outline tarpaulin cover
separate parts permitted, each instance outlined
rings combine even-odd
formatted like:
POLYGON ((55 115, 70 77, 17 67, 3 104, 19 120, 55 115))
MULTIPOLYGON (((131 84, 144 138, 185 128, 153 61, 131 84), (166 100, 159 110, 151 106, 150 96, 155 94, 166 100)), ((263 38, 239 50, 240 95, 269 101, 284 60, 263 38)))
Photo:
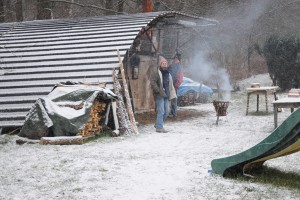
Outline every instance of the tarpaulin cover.
POLYGON ((182 84, 179 87, 177 91, 177 96, 182 96, 186 95, 188 91, 192 91, 196 93, 206 94, 207 95, 211 95, 213 94, 213 90, 209 87, 203 84, 201 84, 192 80, 192 79, 185 77, 184 76, 182 84))
POLYGON ((116 95, 111 90, 94 86, 80 85, 73 85, 71 86, 56 87, 50 94, 43 98, 39 98, 35 103, 27 115, 23 126, 18 135, 22 137, 27 137, 33 139, 40 139, 41 137, 52 136, 74 136, 82 129, 83 129, 89 117, 89 114, 95 99, 98 98, 106 100, 111 99, 116 99, 116 95))

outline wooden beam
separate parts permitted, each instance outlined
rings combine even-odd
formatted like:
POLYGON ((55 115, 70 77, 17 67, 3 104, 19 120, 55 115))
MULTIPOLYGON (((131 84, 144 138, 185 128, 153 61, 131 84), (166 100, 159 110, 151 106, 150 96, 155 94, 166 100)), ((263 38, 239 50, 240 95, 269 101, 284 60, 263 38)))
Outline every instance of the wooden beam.
POLYGON ((122 63, 119 51, 117 48, 117 52, 119 61, 119 65, 121 73, 123 84, 124 91, 126 100, 126 106, 128 114, 132 129, 133 130, 135 134, 139 134, 136 124, 135 118, 133 113, 131 101, 129 94, 128 87, 125 75, 123 63, 122 63))

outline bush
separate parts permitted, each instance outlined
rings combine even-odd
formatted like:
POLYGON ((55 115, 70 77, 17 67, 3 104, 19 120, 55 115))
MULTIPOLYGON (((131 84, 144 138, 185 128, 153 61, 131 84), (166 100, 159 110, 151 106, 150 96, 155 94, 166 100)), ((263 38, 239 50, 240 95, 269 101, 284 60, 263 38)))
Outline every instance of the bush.
POLYGON ((286 90, 290 89, 294 87, 299 87, 300 81, 299 83, 300 73, 300 44, 299 39, 293 36, 285 37, 272 36, 267 39, 262 49, 257 46, 258 52, 263 55, 266 60, 268 68, 268 71, 273 82, 273 85, 278 85, 282 90, 286 90))

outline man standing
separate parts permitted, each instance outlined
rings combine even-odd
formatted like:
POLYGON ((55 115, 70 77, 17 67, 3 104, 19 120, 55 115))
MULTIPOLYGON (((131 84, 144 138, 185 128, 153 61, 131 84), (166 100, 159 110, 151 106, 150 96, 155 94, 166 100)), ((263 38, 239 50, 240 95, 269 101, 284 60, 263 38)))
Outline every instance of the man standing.
MULTIPOLYGON (((181 54, 177 52, 176 53, 173 58, 174 58, 173 62, 170 66, 168 70, 171 75, 173 80, 173 84, 177 95, 177 90, 178 88, 181 84, 183 80, 183 73, 182 68, 180 63, 181 59, 181 54)), ((171 100, 171 115, 173 115, 174 120, 177 116, 177 97, 171 100)))
POLYGON ((159 66, 158 70, 153 73, 151 77, 151 84, 153 92, 155 102, 156 106, 157 116, 155 125, 156 129, 156 132, 164 133, 169 132, 165 130, 163 126, 164 122, 168 116, 169 112, 169 100, 176 98, 176 93, 175 89, 173 85, 172 77, 169 72, 168 69, 168 63, 166 59, 160 55, 159 60, 159 66))

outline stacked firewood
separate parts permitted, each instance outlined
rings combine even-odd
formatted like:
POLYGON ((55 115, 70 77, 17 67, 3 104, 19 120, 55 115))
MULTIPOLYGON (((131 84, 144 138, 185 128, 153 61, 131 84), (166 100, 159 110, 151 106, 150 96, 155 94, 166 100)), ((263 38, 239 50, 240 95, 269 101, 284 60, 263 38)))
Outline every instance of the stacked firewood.
POLYGON ((91 109, 89 116, 89 118, 85 126, 77 135, 80 135, 84 137, 98 135, 102 130, 103 132, 103 127, 100 123, 100 119, 101 120, 105 118, 106 103, 104 102, 99 101, 99 100, 100 99, 96 98, 91 109))

